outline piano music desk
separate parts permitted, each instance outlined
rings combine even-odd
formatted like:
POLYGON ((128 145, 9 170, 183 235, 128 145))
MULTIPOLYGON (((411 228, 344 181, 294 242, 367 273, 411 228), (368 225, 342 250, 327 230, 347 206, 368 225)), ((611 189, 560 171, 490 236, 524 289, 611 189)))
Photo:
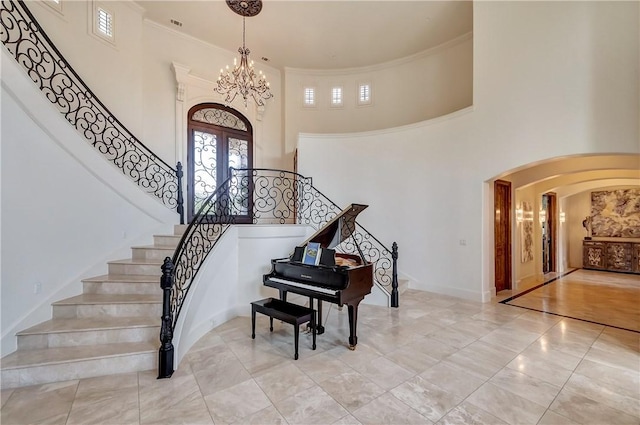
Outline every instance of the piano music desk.
POLYGON ((273 319, 275 318, 284 322, 294 325, 294 334, 295 354, 294 359, 298 360, 299 332, 299 325, 310 322, 312 331, 312 338, 313 342, 312 349, 316 350, 316 339, 315 310, 313 309, 273 298, 267 298, 251 303, 252 309, 252 339, 255 339, 255 331, 256 311, 270 317, 270 331, 273 332, 273 319))

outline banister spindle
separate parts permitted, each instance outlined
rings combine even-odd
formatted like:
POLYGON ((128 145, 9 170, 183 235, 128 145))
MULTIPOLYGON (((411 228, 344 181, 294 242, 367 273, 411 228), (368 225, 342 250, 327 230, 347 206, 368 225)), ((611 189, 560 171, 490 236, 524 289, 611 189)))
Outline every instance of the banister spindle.
POLYGON ((181 162, 177 162, 176 168, 177 184, 177 211, 180 216, 180 223, 181 225, 185 224, 184 219, 184 205, 182 183, 183 171, 181 162))

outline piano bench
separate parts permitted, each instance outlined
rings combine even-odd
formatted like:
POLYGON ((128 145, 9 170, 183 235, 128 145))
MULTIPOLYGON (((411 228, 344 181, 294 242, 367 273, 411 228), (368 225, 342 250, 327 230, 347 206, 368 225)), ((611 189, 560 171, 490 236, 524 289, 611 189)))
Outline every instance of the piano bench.
POLYGON ((315 319, 316 315, 314 309, 294 304, 274 298, 267 298, 251 303, 252 309, 252 339, 255 339, 255 331, 256 311, 270 317, 270 331, 273 332, 273 320, 274 318, 290 324, 294 325, 294 331, 295 353, 294 359, 298 360, 299 332, 299 325, 310 322, 312 330, 312 338, 313 342, 312 349, 316 350, 316 332, 315 319))

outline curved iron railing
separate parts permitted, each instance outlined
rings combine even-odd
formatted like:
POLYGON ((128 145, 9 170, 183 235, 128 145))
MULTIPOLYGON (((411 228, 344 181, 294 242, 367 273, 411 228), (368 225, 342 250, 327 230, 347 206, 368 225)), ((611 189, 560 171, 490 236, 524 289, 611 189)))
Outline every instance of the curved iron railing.
MULTIPOLYGON (((312 179, 290 171, 267 169, 231 169, 230 177, 207 199, 185 231, 172 259, 167 256, 162 267, 161 286, 164 292, 159 369, 159 378, 170 377, 173 372, 173 354, 172 335, 193 280, 208 255, 229 226, 236 223, 271 224, 306 224, 318 229, 343 210, 313 186, 312 179)), ((335 249, 344 253, 357 253, 356 241, 366 260, 374 263, 374 283, 390 296, 392 307, 398 307, 397 270, 397 244, 390 250, 362 226, 357 224, 355 232, 335 249)))
POLYGON ((23 1, 3 0, 0 4, 0 39, 8 51, 25 70, 28 75, 44 95, 92 146, 146 192, 159 198, 166 206, 180 210, 179 193, 180 189, 178 171, 159 158, 130 132, 96 97, 65 59, 42 29, 23 1))
MULTIPOLYGON (((179 162, 175 169, 159 158, 130 132, 100 101, 68 63, 40 26, 23 1, 1 0, 0 5, 0 39, 7 50, 25 70, 27 74, 45 96, 92 146, 146 192, 158 197, 166 206, 177 209, 180 216, 180 223, 184 223, 182 187, 182 167, 179 162)), ((311 179, 289 171, 262 169, 232 170, 232 176, 211 195, 188 227, 173 257, 165 259, 162 269, 161 287, 164 291, 160 357, 160 377, 170 377, 173 371, 173 356, 172 335, 183 304, 193 280, 210 251, 232 223, 298 223, 310 225, 317 229, 337 215, 342 210, 313 186, 311 179)), ((353 235, 336 248, 340 252, 355 254, 357 242, 367 261, 375 263, 374 274, 375 283, 390 295, 391 305, 398 307, 397 276, 397 244, 390 250, 358 224, 353 235)))

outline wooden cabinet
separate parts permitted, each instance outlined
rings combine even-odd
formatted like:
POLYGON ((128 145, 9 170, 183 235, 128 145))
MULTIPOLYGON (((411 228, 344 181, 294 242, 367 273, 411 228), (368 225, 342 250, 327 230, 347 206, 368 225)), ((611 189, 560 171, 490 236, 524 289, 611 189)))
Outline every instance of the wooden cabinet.
POLYGON ((590 269, 613 271, 632 273, 640 273, 640 243, 607 241, 583 241, 583 268, 590 269))
POLYGON ((632 271, 635 273, 639 273, 640 275, 640 243, 637 243, 632 245, 632 271))
POLYGON ((606 264, 605 260, 606 256, 606 243, 602 242, 583 241, 583 268, 594 269, 599 269, 603 270, 606 269, 606 264))

